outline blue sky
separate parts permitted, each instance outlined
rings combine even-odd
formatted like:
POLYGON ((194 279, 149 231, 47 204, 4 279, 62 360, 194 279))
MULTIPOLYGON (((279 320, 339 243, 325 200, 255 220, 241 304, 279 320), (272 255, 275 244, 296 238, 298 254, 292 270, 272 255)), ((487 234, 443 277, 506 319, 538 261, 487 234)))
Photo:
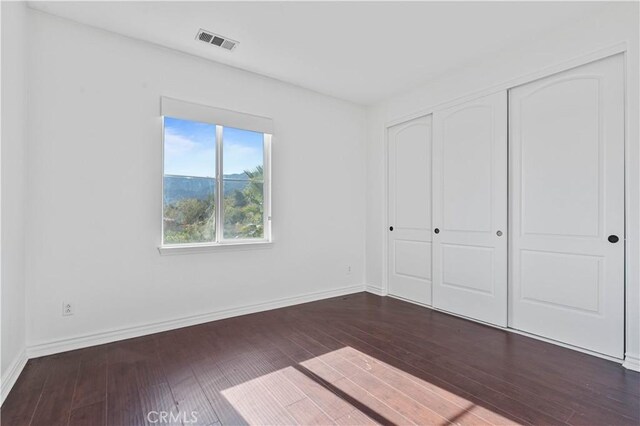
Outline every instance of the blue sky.
MULTIPOLYGON (((215 125, 165 117, 164 122, 165 135, 164 168, 164 174, 183 175, 205 177, 215 177, 215 125)), ((230 128, 224 128, 223 137, 224 141, 223 152, 224 174, 241 173, 245 170, 252 169, 263 163, 263 134, 254 132, 230 128)))

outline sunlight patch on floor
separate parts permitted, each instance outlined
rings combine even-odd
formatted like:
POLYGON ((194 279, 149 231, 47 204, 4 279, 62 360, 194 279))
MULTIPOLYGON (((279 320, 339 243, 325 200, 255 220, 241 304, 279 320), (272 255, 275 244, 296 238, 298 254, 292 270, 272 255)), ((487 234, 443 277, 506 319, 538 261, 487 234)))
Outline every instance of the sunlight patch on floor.
POLYGON ((487 408, 479 406, 454 392, 417 377, 355 349, 347 346, 309 359, 296 364, 242 383, 222 391, 223 396, 249 424, 370 424, 379 423, 444 425, 449 424, 514 424, 513 420, 502 416, 487 408))

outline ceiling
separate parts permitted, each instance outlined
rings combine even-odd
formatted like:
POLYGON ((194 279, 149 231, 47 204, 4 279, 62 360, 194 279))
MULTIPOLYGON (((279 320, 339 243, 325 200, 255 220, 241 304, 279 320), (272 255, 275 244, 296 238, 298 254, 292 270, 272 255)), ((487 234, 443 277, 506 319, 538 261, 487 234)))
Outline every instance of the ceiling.
POLYGON ((30 7, 124 35, 154 43, 267 76, 360 104, 371 104, 425 83, 449 71, 572 21, 592 16, 611 4, 596 2, 266 2, 29 2, 30 7), (200 27, 241 42, 239 46, 231 52, 196 41, 195 36, 200 27))

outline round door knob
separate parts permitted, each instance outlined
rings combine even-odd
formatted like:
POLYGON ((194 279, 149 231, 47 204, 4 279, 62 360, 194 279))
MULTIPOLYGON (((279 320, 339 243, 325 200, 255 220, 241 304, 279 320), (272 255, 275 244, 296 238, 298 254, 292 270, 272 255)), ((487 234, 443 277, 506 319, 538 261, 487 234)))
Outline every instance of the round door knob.
POLYGON ((434 231, 435 234, 438 234, 440 232, 439 228, 435 228, 434 231))
POLYGON ((498 236, 502 236, 503 234, 503 232, 499 230, 496 232, 497 237, 498 236))
POLYGON ((611 243, 617 243, 619 241, 619 237, 616 235, 611 235, 608 237, 608 241, 611 243))
POLYGON ((393 226, 390 226, 389 229, 389 231, 393 231, 394 227, 393 229, 393 226))

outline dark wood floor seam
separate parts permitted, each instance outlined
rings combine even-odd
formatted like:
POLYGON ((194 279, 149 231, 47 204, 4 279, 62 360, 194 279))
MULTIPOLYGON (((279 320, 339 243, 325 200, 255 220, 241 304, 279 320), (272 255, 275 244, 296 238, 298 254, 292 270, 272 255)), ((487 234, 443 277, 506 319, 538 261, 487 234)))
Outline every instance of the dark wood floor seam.
MULTIPOLYGON (((459 412, 454 418, 462 416, 465 413, 469 412, 470 405, 467 405, 467 407, 460 405, 453 401, 450 401, 445 398, 443 399, 448 401, 457 408, 459 412)), ((407 393, 399 386, 395 386, 393 383, 389 382, 390 387, 391 386, 400 394, 406 395, 406 397, 412 399, 417 403, 425 406, 425 409, 430 409, 415 398, 407 393)), ((341 355, 342 358, 354 368, 364 372, 365 371, 362 367, 355 364, 351 361, 341 355)), ((439 398, 441 397, 426 388, 422 387, 421 383, 415 382, 418 386, 421 386, 425 393, 433 394, 435 396, 439 398)), ((452 418, 441 416, 446 422, 453 422, 452 418)), ((314 340, 319 344, 322 345, 319 341, 315 340, 313 336, 307 336, 309 339, 314 340)), ((412 377, 406 377, 407 381, 413 379, 412 377)), ((475 414, 469 414, 473 417, 476 417, 475 414)))
POLYGON ((39 394, 38 400, 30 417, 29 416, 29 420, 28 424, 31 425, 33 421, 37 407, 39 404, 42 398, 43 394, 44 386, 43 386, 39 394))
MULTIPOLYGON (((74 381, 74 385, 71 399, 73 400, 77 387, 78 380, 80 372, 80 368, 78 368, 78 370, 76 372, 76 377, 74 381)), ((66 424, 68 425, 70 423, 72 410, 71 407, 70 407, 68 411, 66 424)))
MULTIPOLYGON (((507 398, 510 398, 516 400, 534 410, 538 410, 539 409, 529 404, 530 398, 514 398, 514 394, 509 394, 494 387, 486 382, 481 381, 474 378, 466 374, 447 367, 443 367, 444 370, 449 372, 452 374, 459 374, 464 377, 497 393, 502 395, 507 398)), ((550 415, 556 418, 557 421, 561 422, 565 422, 571 416, 573 409, 568 414, 562 417, 556 416, 552 414, 550 415)), ((421 356, 418 350, 418 353, 414 352, 415 356, 421 356)), ((358 338, 357 335, 353 337, 358 338)), ((529 395, 532 397, 535 395, 529 395)))
MULTIPOLYGON (((334 335, 338 336, 345 333, 342 329, 334 328, 328 332, 324 332, 329 335, 334 335)), ((399 361, 404 362, 401 358, 387 352, 383 349, 377 348, 378 350, 382 352, 386 355, 394 359, 399 361)), ((351 335, 348 336, 359 341, 366 346, 370 345, 370 343, 366 341, 351 335)), ((519 420, 524 422, 528 422, 523 418, 519 418, 516 414, 512 415, 519 420)), ((484 400, 482 401, 490 407, 494 405, 488 401, 484 400)), ((458 386, 444 380, 442 381, 446 383, 453 387, 458 386)), ((343 343, 348 345, 351 342, 342 340, 343 343)), ((426 372, 423 368, 415 367, 419 370, 426 372)), ((555 419, 555 422, 563 423, 561 420, 555 419)), ((504 395, 508 400, 511 397, 504 395)), ((484 387, 481 383, 477 383, 480 385, 484 387)))
MULTIPOLYGON (((582 389, 576 382, 564 382, 571 387, 558 387, 564 389, 571 389, 571 393, 565 393, 566 399, 560 399, 562 404, 576 405, 585 408, 580 402, 582 398, 575 398, 576 392, 588 399, 586 392, 595 396, 594 401, 610 400, 620 401, 616 396, 605 390, 601 391, 592 388, 582 389)), ((547 375, 545 382, 539 382, 541 386, 547 387, 545 391, 538 394, 539 397, 550 399, 553 393, 558 397, 558 388, 551 387, 547 382, 554 384, 559 380, 555 375, 547 375)), ((618 412, 625 408, 630 409, 635 414, 640 406, 640 398, 633 398, 629 401, 622 401, 623 405, 616 407, 618 412)), ((414 338, 418 339, 413 330, 406 332, 398 328, 397 324, 389 324, 388 327, 395 329, 394 333, 401 335, 409 333, 413 334, 414 338)), ((523 379, 528 380, 521 372, 521 368, 515 367, 509 370, 510 375, 525 378, 523 379)), ((517 382, 511 382, 510 385, 519 388, 528 393, 532 383, 527 383, 527 385, 521 385, 517 382)), ((466 369, 477 369, 472 362, 463 364, 457 363, 458 367, 462 366, 466 369)), ((459 357, 455 353, 445 358, 446 364, 451 362, 459 357)), ((379 321, 370 321, 372 327, 376 327, 379 321)), ((359 325, 363 321, 357 321, 354 327, 362 329, 359 325)), ((632 418, 634 416, 624 412, 619 414, 632 418)), ((492 372, 479 369, 484 374, 493 374, 492 372)), ((604 410, 611 410, 611 408, 600 407, 604 410)), ((533 376, 530 372, 528 376, 533 376)))
POLYGON ((306 424, 371 425, 379 424, 446 425, 565 424, 571 426, 640 425, 640 375, 612 362, 393 299, 361 293, 252 314, 29 360, 1 408, 0 417, 3 426, 151 426, 150 410, 179 416, 172 424, 185 426, 306 424), (185 416, 197 413, 197 422, 185 416))
MULTIPOLYGON (((410 396, 406 394, 401 390, 389 383, 387 383, 388 386, 393 388, 399 395, 404 395, 404 397, 411 400, 420 405, 424 407, 425 410, 432 411, 426 406, 425 406, 410 396)), ((362 369, 348 360, 346 358, 342 357, 353 369, 365 372, 367 371, 362 369)), ((445 423, 449 423, 449 419, 444 416, 439 415, 438 413, 434 412, 434 414, 440 417, 445 423)), ((357 383, 348 376, 345 376, 347 380, 350 380, 354 385, 362 387, 361 385, 357 383)), ((384 404, 388 406, 386 402, 377 398, 373 393, 372 395, 373 397, 379 400, 384 404)), ((295 341, 292 340, 293 343, 303 348, 305 347, 295 341)), ((326 367, 332 368, 330 365, 325 363, 326 367)), ((324 347, 328 350, 331 348, 324 347)), ((319 341, 318 344, 323 345, 319 341)), ((362 389, 367 390, 367 387, 362 389)), ((303 366, 298 366, 303 368, 303 366)), ((312 353, 315 355, 315 352, 312 353)), ((462 409, 462 407, 459 408, 462 409)))

